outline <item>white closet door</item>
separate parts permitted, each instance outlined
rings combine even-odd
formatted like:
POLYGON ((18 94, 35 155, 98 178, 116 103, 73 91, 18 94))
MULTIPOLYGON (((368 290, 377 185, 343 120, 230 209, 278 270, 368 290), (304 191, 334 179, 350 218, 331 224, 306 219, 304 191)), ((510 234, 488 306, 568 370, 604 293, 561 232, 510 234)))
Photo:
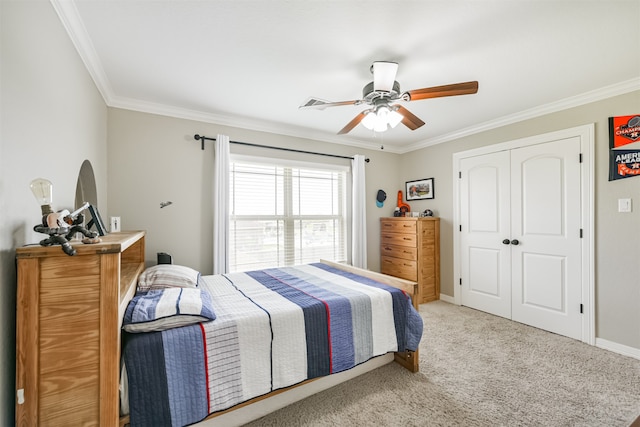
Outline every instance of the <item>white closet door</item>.
POLYGON ((511 318, 511 290, 510 245, 502 242, 506 239, 510 240, 510 180, 509 151, 503 151, 461 159, 460 206, 460 233, 461 252, 460 257, 462 282, 460 287, 462 304, 503 317, 511 318))
POLYGON ((566 336, 578 339, 582 338, 580 306, 582 300, 581 291, 581 252, 580 229, 581 208, 580 197, 581 192, 579 155, 581 143, 577 137, 511 150, 511 218, 512 312, 513 320, 566 336))

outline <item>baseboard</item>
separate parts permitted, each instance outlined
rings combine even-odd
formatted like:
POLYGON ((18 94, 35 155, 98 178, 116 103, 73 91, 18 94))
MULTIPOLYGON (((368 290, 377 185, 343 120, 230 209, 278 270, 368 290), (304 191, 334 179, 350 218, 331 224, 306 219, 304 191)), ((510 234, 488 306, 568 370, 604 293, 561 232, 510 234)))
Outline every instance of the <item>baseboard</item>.
POLYGON ((448 303, 455 304, 455 298, 444 294, 440 294, 439 299, 443 301, 448 303))
POLYGON ((640 349, 628 346, 613 342, 600 338, 596 338, 595 345, 596 347, 611 351, 622 355, 634 358, 640 360, 640 349))

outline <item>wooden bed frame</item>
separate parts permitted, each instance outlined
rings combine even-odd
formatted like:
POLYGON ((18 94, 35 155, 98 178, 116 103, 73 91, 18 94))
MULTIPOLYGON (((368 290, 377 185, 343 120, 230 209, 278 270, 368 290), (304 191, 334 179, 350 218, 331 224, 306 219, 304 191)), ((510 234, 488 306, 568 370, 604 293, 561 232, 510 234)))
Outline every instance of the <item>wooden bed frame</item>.
MULTIPOLYGON (((72 243, 78 254, 69 258, 59 246, 45 247, 35 245, 18 248, 16 254, 18 269, 16 361, 16 426, 26 426, 50 424, 69 425, 127 426, 129 422, 129 416, 119 417, 119 389, 121 342, 120 330, 125 309, 135 293, 138 277, 145 268, 145 231, 109 233, 100 244, 84 245, 78 241, 72 243)), ((346 372, 314 379, 255 398, 226 410, 211 415, 198 425, 206 426, 217 418, 221 421, 233 413, 258 407, 268 408, 250 412, 251 419, 243 418, 239 424, 255 419, 303 398, 391 361, 391 355, 375 358, 346 372), (275 406, 269 406, 269 401, 276 401, 275 406)), ((321 260, 324 264, 370 278, 403 290, 412 297, 413 305, 417 308, 418 283, 342 264, 321 260)), ((418 372, 418 351, 394 353, 393 359, 408 370, 418 372)), ((225 421, 224 426, 234 423, 225 421)))

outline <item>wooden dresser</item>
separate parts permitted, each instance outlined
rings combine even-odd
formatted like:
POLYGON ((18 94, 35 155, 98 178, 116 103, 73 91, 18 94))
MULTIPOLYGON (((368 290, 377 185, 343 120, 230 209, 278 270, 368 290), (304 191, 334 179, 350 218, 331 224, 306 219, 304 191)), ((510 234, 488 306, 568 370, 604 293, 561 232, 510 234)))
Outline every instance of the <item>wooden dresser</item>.
POLYGON ((145 232, 108 233, 99 244, 72 243, 78 254, 67 256, 58 245, 47 247, 36 245, 16 248, 18 285, 17 291, 16 372, 16 426, 117 426, 119 421, 118 394, 120 356, 120 329, 124 311, 135 290, 137 277, 144 268, 145 232))
POLYGON ((436 217, 386 217, 381 219, 381 273, 390 275, 417 282, 419 286, 419 303, 424 303, 439 299, 440 289, 440 219, 436 217))

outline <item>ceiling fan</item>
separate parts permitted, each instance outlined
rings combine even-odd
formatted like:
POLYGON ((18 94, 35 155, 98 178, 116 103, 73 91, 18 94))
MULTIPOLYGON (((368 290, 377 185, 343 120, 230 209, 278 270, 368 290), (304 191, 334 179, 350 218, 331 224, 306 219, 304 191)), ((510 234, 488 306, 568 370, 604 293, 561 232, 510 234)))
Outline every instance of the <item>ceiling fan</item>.
POLYGON ((474 81, 412 90, 401 93, 399 84, 395 79, 398 67, 398 63, 386 61, 375 61, 370 68, 373 75, 373 81, 364 86, 362 99, 346 101, 330 102, 312 98, 299 108, 323 109, 329 107, 351 105, 366 105, 370 107, 360 113, 338 132, 339 135, 348 133, 361 123, 366 127, 377 132, 382 132, 388 129, 388 126, 394 127, 401 122, 411 130, 416 130, 426 123, 401 105, 394 103, 400 101, 413 101, 441 97, 474 94, 478 92, 478 82, 474 81))

